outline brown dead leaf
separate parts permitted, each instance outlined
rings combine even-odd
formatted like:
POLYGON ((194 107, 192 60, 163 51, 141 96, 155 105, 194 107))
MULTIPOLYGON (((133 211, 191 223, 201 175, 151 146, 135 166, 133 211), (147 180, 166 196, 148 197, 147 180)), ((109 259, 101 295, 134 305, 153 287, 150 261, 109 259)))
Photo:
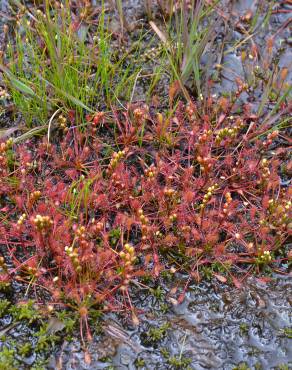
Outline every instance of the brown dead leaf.
POLYGON ((87 350, 84 352, 84 360, 86 364, 90 365, 91 363, 91 356, 87 350))
POLYGON ((216 273, 212 274, 221 282, 224 283, 228 282, 227 281, 226 277, 222 276, 223 275, 215 274, 216 273))

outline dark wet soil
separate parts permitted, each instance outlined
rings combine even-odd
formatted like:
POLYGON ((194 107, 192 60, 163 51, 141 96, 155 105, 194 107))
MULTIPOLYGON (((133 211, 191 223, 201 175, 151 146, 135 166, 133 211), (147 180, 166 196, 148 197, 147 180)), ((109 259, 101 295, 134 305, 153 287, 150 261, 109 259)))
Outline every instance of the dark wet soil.
MULTIPOLYGON (((251 277, 241 290, 208 282, 192 285, 184 302, 179 305, 174 305, 165 288, 161 299, 147 293, 140 292, 134 301, 144 312, 140 317, 140 325, 135 328, 122 318, 112 315, 104 318, 102 324, 103 334, 95 333, 93 340, 88 347, 89 361, 84 354, 78 334, 72 341, 61 340, 53 350, 45 353, 48 363, 42 368, 53 369, 161 369, 242 369, 292 369, 292 343, 291 339, 292 317, 292 277, 275 276, 272 282, 264 284, 251 277), (161 338, 154 340, 149 332, 160 328, 161 338)), ((230 91, 236 89, 235 76, 245 80, 249 79, 248 64, 261 64, 261 59, 255 61, 250 59, 243 64, 241 56, 243 50, 249 51, 252 43, 244 43, 242 47, 232 50, 232 46, 247 37, 239 28, 235 29, 228 26, 232 23, 241 22, 240 18, 250 10, 256 13, 257 6, 262 5, 263 9, 256 26, 254 40, 261 49, 259 55, 263 53, 269 36, 279 29, 274 46, 280 67, 287 67, 289 71, 288 81, 292 82, 292 68, 291 35, 288 27, 280 28, 291 18, 292 6, 275 3, 274 9, 290 10, 290 12, 274 13, 266 27, 262 28, 266 8, 273 2, 265 1, 241 0, 226 2, 226 10, 231 14, 226 23, 219 23, 215 43, 202 59, 202 65, 210 62, 211 68, 209 75, 218 72, 215 67, 218 63, 224 65, 224 69, 218 73, 218 79, 213 92, 230 91)), ((142 28, 147 26, 143 1, 139 0, 124 1, 124 11, 129 22, 139 24, 142 28)), ((6 338, 12 338, 17 342, 33 341, 34 329, 23 324, 12 328, 5 333, 6 338)), ((136 85, 134 100, 144 100, 148 83, 139 78, 136 85)), ((159 95, 161 99, 167 98, 169 78, 166 73, 164 79, 157 86, 153 93, 159 95)), ((261 91, 257 90, 247 92, 245 99, 254 101, 256 110, 260 101, 261 91)), ((24 360, 19 368, 32 369, 38 356, 33 355, 24 360)), ((0 321, 0 332, 12 323, 10 316, 0 321)), ((0 1, 0 12, 7 12, 7 1, 0 1)), ((112 28, 119 27, 117 17, 113 15, 112 28)), ((155 66, 153 62, 145 65, 145 73, 155 66)), ((131 39, 128 35, 126 46, 131 45, 131 39)), ((0 34, 0 44, 4 42, 3 33, 0 34)), ((0 351, 6 343, 0 340, 0 351)), ((0 26, 1 31, 3 26, 3 17, 0 26)), ((20 293, 15 291, 12 295, 16 296, 20 293)), ((145 40, 146 46, 150 38, 145 40)))
MULTIPOLYGON (((59 360, 61 355, 64 369, 102 369, 112 365, 114 369, 171 369, 175 368, 208 369, 234 369, 239 365, 247 364, 246 368, 257 369, 281 369, 280 365, 287 364, 287 369, 292 367, 292 358, 291 333, 287 330, 292 324, 291 308, 292 302, 292 283, 291 279, 276 276, 270 284, 263 284, 253 278, 249 279, 242 290, 205 282, 191 287, 191 289, 182 305, 173 306, 170 302, 166 313, 161 312, 161 306, 155 298, 151 297, 145 298, 143 305, 148 307, 139 327, 125 330, 125 324, 117 321, 114 317, 106 319, 104 336, 95 339, 88 349, 92 360, 90 365, 85 364, 79 341, 65 344, 62 350, 62 354, 58 353, 55 358, 59 360), (162 338, 156 341, 149 337, 149 328, 163 328, 165 324, 169 325, 162 338), (177 368, 170 364, 173 357, 181 361, 177 368), (189 365, 183 363, 187 358, 189 365)), ((50 368, 54 368, 55 360, 54 358, 50 368)))

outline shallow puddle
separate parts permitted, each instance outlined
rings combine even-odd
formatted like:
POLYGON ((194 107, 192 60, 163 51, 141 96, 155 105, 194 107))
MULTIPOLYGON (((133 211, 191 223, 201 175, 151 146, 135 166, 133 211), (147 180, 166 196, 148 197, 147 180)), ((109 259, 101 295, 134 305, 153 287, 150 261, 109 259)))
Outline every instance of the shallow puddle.
POLYGON ((238 366, 242 369, 285 369, 284 364, 288 370, 292 365, 291 327, 292 283, 291 278, 276 277, 274 281, 268 284, 259 283, 256 279, 250 279, 241 290, 233 288, 204 283, 192 287, 184 302, 179 306, 170 305, 166 315, 160 312, 159 304, 149 297, 142 305, 149 304, 148 311, 142 319, 139 328, 130 327, 125 331, 126 323, 117 321, 113 317, 106 319, 104 327, 105 335, 95 338, 88 348, 91 360, 91 364, 86 364, 78 342, 64 344, 62 351, 52 358, 50 369, 56 368, 57 364, 62 364, 62 369, 102 369, 111 366, 115 369, 181 369, 188 368, 200 370, 205 369, 234 369, 238 366), (153 328, 161 330, 155 332, 153 328))

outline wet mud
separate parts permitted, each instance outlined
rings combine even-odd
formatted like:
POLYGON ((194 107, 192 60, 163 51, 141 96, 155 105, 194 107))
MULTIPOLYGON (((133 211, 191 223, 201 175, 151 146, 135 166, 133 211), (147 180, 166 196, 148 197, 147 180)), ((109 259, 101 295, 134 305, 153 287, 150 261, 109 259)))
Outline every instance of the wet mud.
MULTIPOLYGON (((265 284, 254 278, 248 279, 241 290, 213 282, 205 282, 191 285, 183 303, 176 306, 170 298, 167 284, 163 290, 163 298, 159 299, 147 293, 139 292, 135 300, 136 305, 144 312, 140 315, 140 325, 135 327, 126 319, 113 314, 102 318, 102 330, 93 334, 93 340, 88 346, 86 356, 77 333, 71 341, 61 339, 51 351, 45 353, 46 363, 43 368, 71 370, 96 369, 194 369, 198 370, 209 369, 283 369, 292 369, 292 282, 291 277, 274 276, 271 282, 265 284)), ((227 2, 227 8, 231 15, 225 23, 219 23, 215 42, 202 58, 202 65, 210 63, 211 68, 208 75, 218 73, 218 79, 213 88, 213 93, 236 90, 235 76, 245 81, 249 78, 248 65, 260 64, 261 60, 255 61, 249 58, 250 43, 244 43, 233 51, 232 46, 243 41, 247 37, 240 29, 228 26, 240 22, 242 16, 250 10, 255 14, 261 2, 263 7, 255 28, 254 42, 260 47, 259 55, 263 54, 267 40, 278 29, 274 47, 277 55, 279 68, 287 67, 289 71, 288 80, 292 82, 292 68, 291 35, 288 27, 280 29, 291 18, 292 5, 276 5, 275 10, 280 8, 288 11, 272 14, 267 27, 261 28, 270 2, 263 1, 244 0, 227 2), (245 49, 247 53, 247 60, 242 62, 242 53, 245 49), (224 69, 219 72, 216 68, 217 63, 224 65, 224 69)), ((0 340, 0 352, 9 338, 21 343, 34 342, 34 329, 18 322, 15 327, 9 314, 0 320, 0 333, 5 340, 0 340)), ((145 10, 141 0, 125 0, 125 14, 129 22, 139 24, 143 29, 147 24, 145 10)), ((144 100, 148 82, 139 79, 135 88, 134 101, 144 100)), ((159 95, 161 99, 168 99, 168 76, 160 82, 153 93, 159 95)), ((255 112, 260 104, 261 91, 256 89, 248 92, 245 96, 246 101, 253 101, 255 112)), ((21 357, 21 369, 32 369, 38 356, 34 353, 25 358, 21 357)), ((13 300, 22 295, 23 287, 15 285, 13 295, 7 297, 13 300)), ((3 14, 9 12, 7 1, 0 1, 0 10, 3 14)), ((118 29, 117 13, 112 18, 112 27, 118 29)), ((6 20, 0 16, 0 30, 6 20)), ((153 63, 144 67, 146 72, 153 67, 153 63)), ((4 42, 3 33, 0 33, 0 44, 4 42)), ((127 37, 126 45, 131 45, 131 38, 127 37)), ((57 333, 62 337, 62 327, 57 333)), ((145 40, 145 48, 151 38, 145 40)), ((2 293, 1 299, 8 296, 2 293)))

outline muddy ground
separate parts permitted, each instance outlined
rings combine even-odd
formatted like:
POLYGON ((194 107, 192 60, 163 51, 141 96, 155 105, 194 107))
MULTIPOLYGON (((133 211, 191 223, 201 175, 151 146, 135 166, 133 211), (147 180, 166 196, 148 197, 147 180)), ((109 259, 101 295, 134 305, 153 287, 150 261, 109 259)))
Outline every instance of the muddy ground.
MULTIPOLYGON (((62 326, 57 332, 61 338, 55 346, 41 354, 30 353, 27 357, 21 358, 19 368, 24 369, 40 368, 55 369, 181 369, 287 369, 292 369, 292 344, 291 339, 292 313, 292 285, 291 276, 272 275, 272 282, 264 284, 253 277, 247 280, 242 289, 226 286, 213 280, 191 285, 185 301, 180 305, 175 305, 168 293, 173 283, 159 282, 162 291, 157 295, 139 291, 134 301, 141 310, 140 323, 139 327, 134 327, 125 318, 113 315, 104 316, 101 325, 102 330, 93 333, 93 340, 88 347, 88 354, 91 360, 90 365, 81 347, 78 329, 70 342, 62 332, 62 326), (150 329, 159 329, 158 333, 150 329)), ((244 48, 249 51, 250 44, 246 43, 234 51, 226 52, 238 41, 243 40, 245 36, 234 25, 240 22, 240 17, 250 10, 255 13, 258 6, 262 6, 254 42, 264 50, 268 36, 279 30, 275 44, 279 67, 288 67, 290 84, 292 79, 291 64, 292 60, 290 27, 281 28, 291 18, 292 6, 278 4, 281 9, 288 11, 273 14, 266 28, 261 27, 269 1, 240 0, 226 2, 226 11, 230 16, 227 22, 219 23, 215 42, 201 59, 202 66, 208 65, 208 76, 216 72, 216 64, 222 64, 226 67, 218 76, 218 80, 213 89, 213 93, 235 90, 235 75, 245 80, 248 78, 248 68, 242 62, 241 53, 244 48)), ((24 342, 35 342, 33 326, 22 323, 13 326, 13 318, 6 314, 0 321, 0 330, 1 334, 0 349, 7 343, 24 342)), ((124 2, 124 11, 129 22, 135 22, 148 27, 142 0, 129 0, 124 2)), ((14 302, 20 298, 24 288, 15 284, 11 292, 1 294, 0 298, 7 298, 14 302)), ((162 100, 167 99, 168 93, 167 87, 168 79, 167 74, 154 91, 162 100)), ((256 111, 260 101, 261 91, 248 91, 242 99, 252 102, 256 111)), ((144 100, 147 81, 140 79, 136 86, 134 100, 144 100)), ((0 5, 0 12, 9 14, 8 2, 1 0, 0 5)), ((112 27, 118 27, 117 15, 112 14, 112 27)), ((144 65, 146 71, 153 68, 153 62, 144 65)), ((131 44, 131 37, 127 36, 126 46, 131 44)), ((289 180, 285 179, 285 186, 289 186, 289 180)), ((191 81, 188 89, 193 90, 191 81)), ((0 116, 0 127, 7 123, 1 122, 0 116)), ((274 10, 279 9, 276 3, 274 10)), ((3 33, 0 40, 3 41, 3 33)))

